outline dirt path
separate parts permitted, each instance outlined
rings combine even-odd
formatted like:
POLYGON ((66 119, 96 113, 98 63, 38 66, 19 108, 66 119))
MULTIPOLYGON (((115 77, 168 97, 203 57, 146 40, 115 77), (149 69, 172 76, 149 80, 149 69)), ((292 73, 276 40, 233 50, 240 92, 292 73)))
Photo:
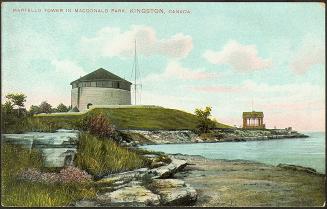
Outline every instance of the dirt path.
POLYGON ((250 206, 322 206, 325 200, 325 177, 322 175, 312 174, 301 171, 294 171, 264 164, 245 161, 211 160, 199 156, 173 155, 177 158, 186 160, 193 165, 188 165, 183 172, 176 174, 176 178, 182 179, 187 183, 191 184, 198 192, 198 200, 195 206, 250 206))

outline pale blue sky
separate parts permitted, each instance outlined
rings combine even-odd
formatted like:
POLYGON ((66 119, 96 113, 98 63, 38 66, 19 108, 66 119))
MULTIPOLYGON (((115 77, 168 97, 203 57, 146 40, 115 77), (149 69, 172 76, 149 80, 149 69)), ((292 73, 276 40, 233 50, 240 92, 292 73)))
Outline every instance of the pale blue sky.
POLYGON ((250 111, 253 98, 255 110, 264 111, 266 126, 284 128, 288 125, 300 130, 323 130, 325 125, 325 15, 325 6, 320 3, 78 3, 73 3, 4 3, 2 14, 2 86, 3 94, 10 92, 24 92, 27 96, 27 108, 32 104, 39 104, 45 100, 56 106, 61 102, 70 105, 70 82, 101 67, 130 80, 133 58, 129 54, 133 47, 132 40, 136 37, 139 49, 139 67, 142 77, 142 91, 140 96, 142 104, 152 104, 181 109, 191 112, 197 107, 213 106, 213 116, 220 121, 234 125, 241 125, 241 116, 243 111, 250 111), (78 8, 97 8, 102 9, 123 8, 127 11, 132 8, 159 8, 165 10, 166 14, 150 14, 74 13, 50 13, 43 10, 53 8, 73 9, 78 8), (192 14, 168 14, 169 9, 189 9, 192 14), (12 12, 20 8, 41 9, 42 12, 12 12))

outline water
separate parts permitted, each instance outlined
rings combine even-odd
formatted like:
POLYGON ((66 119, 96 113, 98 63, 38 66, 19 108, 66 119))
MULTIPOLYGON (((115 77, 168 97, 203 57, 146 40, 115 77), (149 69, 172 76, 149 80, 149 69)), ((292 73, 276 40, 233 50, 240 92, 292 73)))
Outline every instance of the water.
POLYGON ((179 153, 193 155, 200 155, 207 158, 214 159, 224 159, 233 160, 237 159, 250 160, 273 165, 277 165, 281 163, 299 165, 316 169, 319 173, 325 173, 325 133, 320 132, 305 133, 311 137, 307 138, 301 138, 285 139, 265 141, 232 142, 208 143, 184 144, 147 145, 141 147, 149 150, 160 151, 171 154, 179 153))

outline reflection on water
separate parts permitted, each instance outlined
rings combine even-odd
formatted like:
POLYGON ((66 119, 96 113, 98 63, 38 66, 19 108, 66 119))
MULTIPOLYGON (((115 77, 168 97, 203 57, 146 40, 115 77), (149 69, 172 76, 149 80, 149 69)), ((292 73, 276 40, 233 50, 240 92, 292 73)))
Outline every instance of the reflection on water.
POLYGON ((177 153, 195 155, 200 155, 212 159, 227 159, 232 160, 236 159, 251 160, 274 165, 281 163, 300 165, 302 166, 311 167, 322 173, 325 173, 325 133, 319 132, 313 133, 305 133, 311 137, 307 138, 301 138, 285 139, 265 141, 234 142, 207 143, 187 144, 176 144, 154 145, 147 145, 141 147, 151 150, 160 151, 173 154, 173 153, 177 153))

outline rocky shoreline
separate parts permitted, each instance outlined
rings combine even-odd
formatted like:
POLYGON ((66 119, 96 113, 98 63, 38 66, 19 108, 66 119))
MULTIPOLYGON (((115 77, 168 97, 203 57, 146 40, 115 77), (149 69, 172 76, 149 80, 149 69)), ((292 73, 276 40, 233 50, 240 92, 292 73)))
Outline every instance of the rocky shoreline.
POLYGON ((210 133, 203 134, 199 134, 194 131, 190 130, 120 130, 123 136, 124 140, 122 144, 126 146, 132 146, 152 144, 173 144, 196 143, 205 143, 228 142, 253 141, 266 140, 282 139, 297 138, 305 138, 310 136, 287 129, 266 129, 260 130, 238 129, 219 129, 211 130, 210 133))
POLYGON ((187 161, 175 158, 172 155, 170 163, 166 163, 162 161, 156 161, 161 156, 157 155, 145 155, 143 156, 154 162, 161 162, 160 166, 153 165, 152 168, 142 168, 130 171, 108 175, 103 177, 94 183, 99 191, 96 197, 92 199, 77 201, 70 206, 83 207, 100 207, 107 206, 105 207, 122 206, 136 207, 149 206, 175 206, 194 205, 197 199, 197 192, 192 186, 184 182, 183 180, 174 178, 175 174, 182 171, 187 165, 187 161))
MULTIPOLYGON (((171 162, 155 168, 142 168, 131 171, 109 175, 104 177, 96 182, 100 192, 95 199, 89 200, 82 200, 70 205, 79 207, 110 206, 127 206, 131 207, 136 206, 196 206, 205 207, 210 206, 215 207, 264 206, 268 207, 285 206, 323 206, 325 199, 325 192, 324 175, 317 172, 313 169, 299 166, 282 164, 275 166, 250 161, 240 160, 213 160, 198 156, 176 154, 174 155, 169 155, 171 162)), ((153 155, 145 156, 153 159, 159 156, 153 155)))
POLYGON ((214 160, 205 158, 201 156, 194 156, 177 154, 172 156, 178 159, 186 160, 189 164, 183 171, 176 174, 175 178, 180 179, 193 186, 198 194, 198 199, 194 206, 205 207, 250 207, 262 206, 269 207, 290 206, 294 207, 319 206, 323 206, 325 201, 325 175, 317 172, 313 169, 300 166, 281 164, 277 166, 242 160, 214 160))
MULTIPOLYGON (((294 165, 281 164, 277 166, 242 160, 217 160, 209 159, 199 156, 184 155, 178 154, 168 155, 168 159, 159 153, 141 154, 150 161, 150 166, 130 171, 102 176, 92 181, 98 192, 94 199, 84 199, 71 204, 70 206, 84 207, 107 206, 217 206, 298 206, 322 206, 325 201, 325 175, 317 172, 313 169, 294 165)), ((230 130, 215 130, 206 135, 200 135, 188 130, 178 131, 123 131, 123 144, 131 149, 140 149, 136 145, 151 144, 216 142, 258 140, 270 140, 280 138, 296 138, 309 136, 288 130, 251 130, 234 129, 230 130)), ((14 134, 3 136, 2 140, 21 144, 22 143, 27 147, 37 147, 43 150, 48 150, 44 147, 50 147, 55 155, 49 155, 46 159, 59 165, 66 164, 66 158, 70 155, 72 160, 76 150, 71 150, 72 153, 62 152, 63 147, 75 145, 78 140, 78 133, 73 130, 59 130, 55 133, 30 133, 19 135, 14 134)))

